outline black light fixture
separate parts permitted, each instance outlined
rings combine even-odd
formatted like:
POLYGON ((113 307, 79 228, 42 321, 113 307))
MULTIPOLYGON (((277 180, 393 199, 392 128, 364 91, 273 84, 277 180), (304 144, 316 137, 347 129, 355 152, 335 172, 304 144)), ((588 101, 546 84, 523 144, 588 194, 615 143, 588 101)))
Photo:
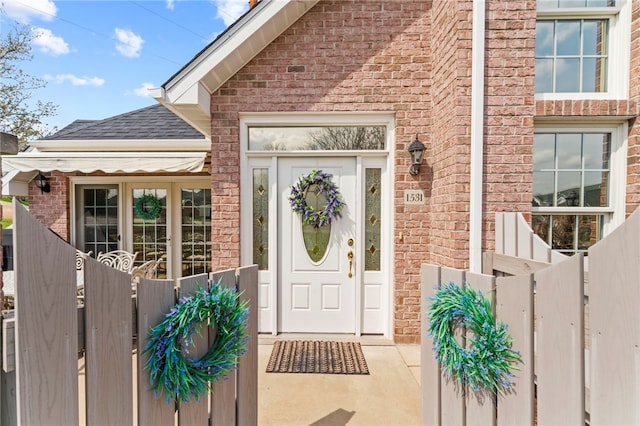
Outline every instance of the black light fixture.
POLYGON ((422 162, 423 154, 425 150, 425 145, 418 139, 418 135, 416 133, 416 138, 411 144, 408 149, 411 159, 411 165, 409 171, 410 175, 415 175, 419 174, 420 168, 422 162))
POLYGON ((51 188, 47 178, 39 172, 38 171, 38 175, 35 176, 34 181, 36 185, 41 191, 43 193, 49 193, 51 188))

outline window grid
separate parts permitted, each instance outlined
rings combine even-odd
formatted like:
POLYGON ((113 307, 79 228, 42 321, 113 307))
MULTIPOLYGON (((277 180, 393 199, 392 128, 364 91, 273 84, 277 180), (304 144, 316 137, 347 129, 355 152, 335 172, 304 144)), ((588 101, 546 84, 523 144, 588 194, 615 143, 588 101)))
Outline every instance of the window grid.
POLYGON ((152 195, 156 197, 161 204, 161 209, 156 219, 144 219, 136 214, 135 207, 133 210, 133 225, 132 229, 133 237, 133 251, 139 253, 134 263, 137 266, 149 260, 158 260, 157 277, 162 279, 167 277, 167 219, 167 191, 164 189, 134 189, 132 195, 133 206, 135 206, 138 200, 145 195, 152 195))
POLYGON ((84 196, 83 217, 84 235, 83 250, 86 252, 91 251, 94 258, 100 252, 106 252, 118 249, 118 240, 119 236, 118 227, 118 190, 115 188, 84 188, 84 196))
POLYGON ((572 255, 578 253, 588 254, 588 248, 600 240, 603 235, 604 215, 573 214, 560 214, 556 215, 548 214, 532 214, 532 227, 535 233, 549 245, 554 250, 567 255, 572 255))
POLYGON ((609 163, 611 134, 604 133, 536 133, 534 137, 534 198, 531 204, 536 207, 609 207, 609 163), (577 165, 574 157, 580 157, 577 165), (552 156, 552 162, 546 159, 552 156))
POLYGON ((538 19, 536 27, 536 68, 535 89, 536 93, 550 92, 554 93, 565 92, 607 92, 608 52, 608 41, 609 19, 538 19), (571 38, 572 26, 574 33, 577 26, 577 47, 570 44, 565 45, 566 38, 571 38), (551 33, 551 46, 548 46, 549 32, 551 33), (588 38, 585 33, 592 34, 588 38))
POLYGON ((581 252, 586 253, 589 247, 602 238, 605 219, 608 213, 603 213, 600 209, 610 207, 610 172, 611 134, 598 132, 590 133, 553 133, 536 132, 534 139, 534 187, 532 225, 534 232, 554 250, 569 255, 581 252))
POLYGON ((211 259, 211 220, 210 209, 211 189, 181 189, 181 224, 182 258, 181 262, 182 276, 187 276, 211 272, 212 270, 211 259))

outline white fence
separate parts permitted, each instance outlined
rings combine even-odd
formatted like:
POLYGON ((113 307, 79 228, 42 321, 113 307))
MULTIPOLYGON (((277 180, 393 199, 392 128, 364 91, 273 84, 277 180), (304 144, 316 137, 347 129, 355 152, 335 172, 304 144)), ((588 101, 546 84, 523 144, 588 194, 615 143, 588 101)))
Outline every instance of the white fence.
POLYGON ((527 238, 514 238, 530 232, 520 232, 504 236, 499 232, 495 233, 504 243, 496 243, 496 250, 516 252, 511 256, 504 254, 490 254, 485 257, 494 273, 500 275, 504 272, 518 275, 500 276, 478 274, 426 264, 422 266, 422 306, 428 310, 429 299, 439 285, 447 282, 466 283, 493 299, 496 319, 509 325, 509 331, 514 340, 513 349, 521 352, 522 362, 515 373, 514 392, 495 398, 478 399, 471 390, 457 388, 443 377, 433 355, 433 340, 426 335, 427 321, 422 324, 422 419, 424 425, 493 425, 514 424, 565 425, 640 424, 640 289, 640 211, 636 211, 628 220, 610 235, 589 249, 588 298, 585 289, 584 257, 580 254, 560 261, 549 254, 540 260, 530 260, 536 257, 527 238))
MULTIPOLYGON (((139 280, 136 297, 132 295, 131 276, 90 259, 85 262, 84 281, 85 297, 84 306, 77 306, 76 251, 30 216, 26 209, 14 202, 14 232, 15 316, 8 312, 2 323, 2 366, 0 393, 0 424, 5 425, 76 425, 80 424, 141 425, 253 425, 257 423, 257 267, 253 266, 174 280, 139 280), (239 360, 238 370, 226 380, 214 383, 211 394, 197 402, 193 400, 183 404, 167 404, 163 397, 156 398, 150 387, 148 371, 143 368, 147 358, 143 353, 149 329, 158 323, 179 298, 194 293, 198 286, 205 288, 215 281, 227 286, 236 286, 249 305, 248 350, 239 360), (83 360, 85 368, 79 373, 79 366, 83 360)), ((198 356, 206 352, 215 337, 210 327, 208 333, 193 337, 198 356)))

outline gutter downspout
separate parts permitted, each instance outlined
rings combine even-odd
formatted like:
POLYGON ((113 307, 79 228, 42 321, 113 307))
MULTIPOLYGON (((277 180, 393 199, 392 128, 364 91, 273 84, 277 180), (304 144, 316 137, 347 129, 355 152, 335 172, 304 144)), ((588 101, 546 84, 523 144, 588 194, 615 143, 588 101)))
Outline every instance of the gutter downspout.
POLYGON ((473 0, 472 21, 472 52, 471 113, 470 180, 470 200, 469 205, 470 213, 469 247, 469 270, 479 274, 482 270, 482 232, 483 210, 483 183, 484 119, 484 70, 485 28, 486 4, 485 0, 473 0))

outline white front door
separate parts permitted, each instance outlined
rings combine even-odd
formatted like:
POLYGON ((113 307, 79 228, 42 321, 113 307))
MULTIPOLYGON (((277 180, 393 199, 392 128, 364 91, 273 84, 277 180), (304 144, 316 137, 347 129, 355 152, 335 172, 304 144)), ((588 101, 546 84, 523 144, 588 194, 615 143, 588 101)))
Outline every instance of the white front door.
POLYGON ((357 211, 356 180, 356 158, 279 158, 278 163, 278 174, 279 214, 278 220, 279 238, 279 275, 278 284, 279 304, 278 327, 280 332, 291 332, 354 333, 356 325, 356 283, 358 278, 355 272, 355 236, 357 211), (314 170, 321 170, 333 175, 333 180, 347 205, 341 210, 342 216, 330 224, 316 229, 311 225, 303 225, 300 216, 292 210, 289 200, 292 185, 314 170))

